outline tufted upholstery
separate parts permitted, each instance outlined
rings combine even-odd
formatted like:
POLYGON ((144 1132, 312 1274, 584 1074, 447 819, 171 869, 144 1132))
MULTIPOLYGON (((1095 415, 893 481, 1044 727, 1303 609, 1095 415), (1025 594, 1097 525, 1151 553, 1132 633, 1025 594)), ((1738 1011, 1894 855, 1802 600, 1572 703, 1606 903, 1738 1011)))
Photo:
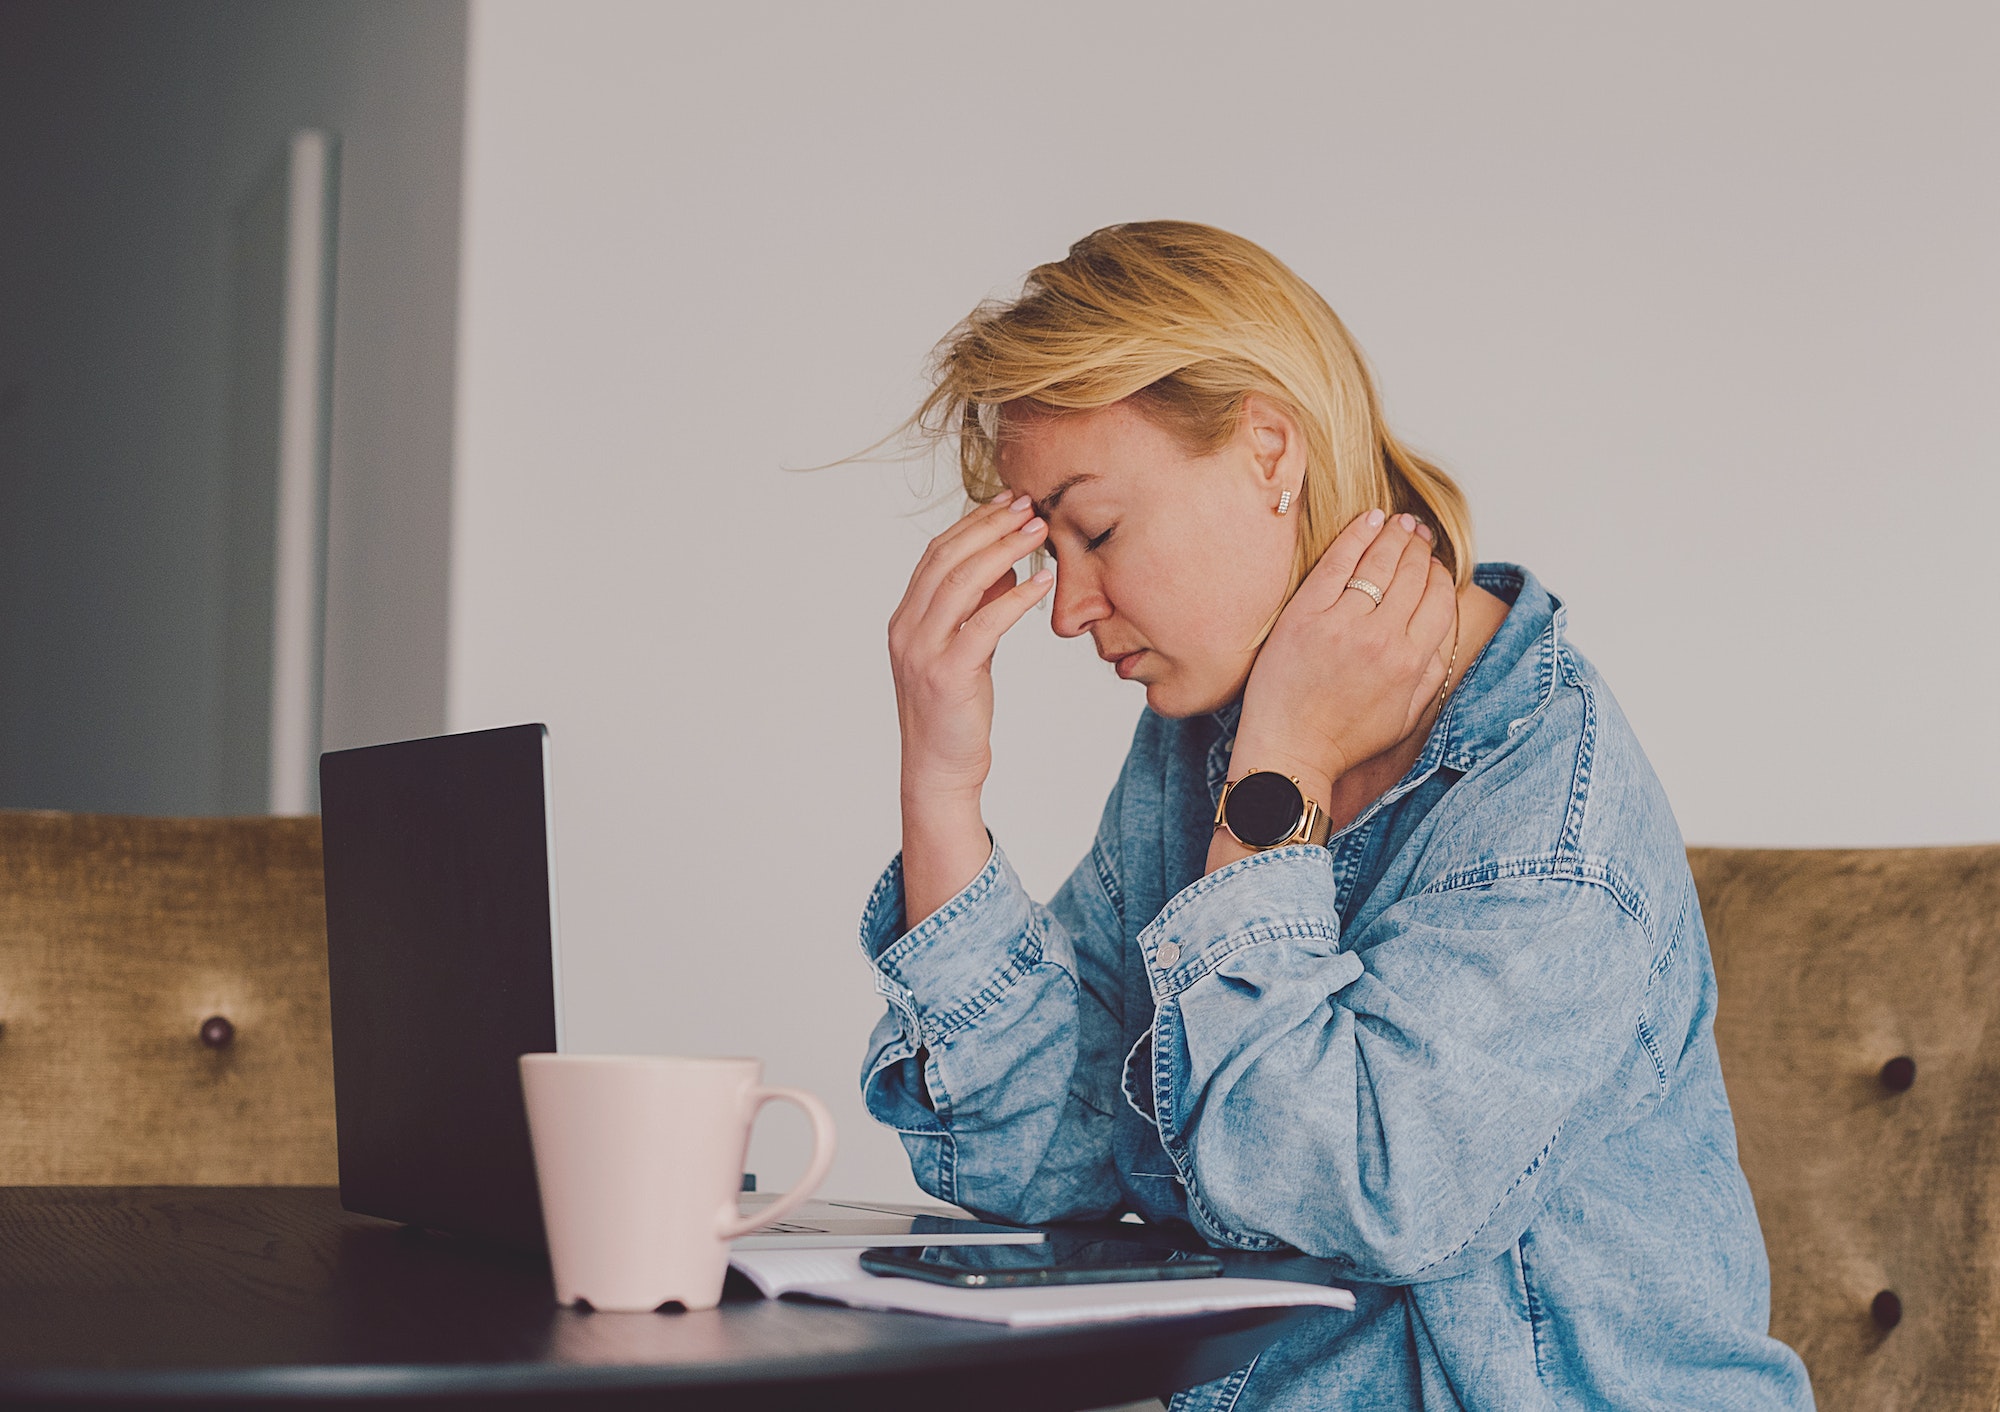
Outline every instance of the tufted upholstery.
POLYGON ((319 823, 317 819, 161 819, 0 811, 0 1184, 332 1184, 337 1180, 319 823))
POLYGON ((2000 846, 1880 850, 1689 850, 1720 980, 1717 1037, 1746 1172, 1754 1192, 1772 1262, 1773 1332, 1805 1358, 1824 1412, 1993 1412, 2000 1403, 2000 846))

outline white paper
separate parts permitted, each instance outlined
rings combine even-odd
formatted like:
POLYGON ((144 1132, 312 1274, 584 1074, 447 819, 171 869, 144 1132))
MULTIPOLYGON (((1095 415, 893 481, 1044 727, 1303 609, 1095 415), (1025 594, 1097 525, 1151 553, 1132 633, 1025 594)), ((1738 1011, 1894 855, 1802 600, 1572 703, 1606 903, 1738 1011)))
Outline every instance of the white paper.
POLYGON ((1349 1290, 1294 1282, 1229 1277, 1137 1282, 978 1289, 960 1288, 907 1278, 876 1276, 861 1270, 858 1251, 850 1250, 738 1251, 730 1262, 768 1297, 797 1293, 860 1308, 909 1312, 1026 1327, 1100 1322, 1249 1308, 1315 1305, 1350 1310, 1355 1302, 1349 1290))

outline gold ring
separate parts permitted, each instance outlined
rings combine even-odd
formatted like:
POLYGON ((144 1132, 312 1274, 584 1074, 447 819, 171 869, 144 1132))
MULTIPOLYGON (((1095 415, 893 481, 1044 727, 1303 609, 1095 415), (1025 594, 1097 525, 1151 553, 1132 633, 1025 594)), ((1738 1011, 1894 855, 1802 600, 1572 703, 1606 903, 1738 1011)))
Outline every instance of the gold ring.
POLYGON ((1344 587, 1348 589, 1357 589, 1368 595, 1378 607, 1382 604, 1384 594, 1382 589, 1370 581, 1363 578, 1356 577, 1350 579, 1344 587))

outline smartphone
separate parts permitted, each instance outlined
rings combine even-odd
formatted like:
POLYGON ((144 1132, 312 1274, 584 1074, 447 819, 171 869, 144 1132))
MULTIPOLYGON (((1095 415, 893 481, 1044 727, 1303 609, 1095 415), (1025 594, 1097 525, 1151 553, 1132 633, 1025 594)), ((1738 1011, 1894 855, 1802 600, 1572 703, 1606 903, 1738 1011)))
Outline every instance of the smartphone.
POLYGON ((1122 1282, 1213 1277, 1222 1274, 1222 1263, 1211 1254, 1161 1248, 1127 1240, 1072 1237, 1051 1232, 1045 1242, 1029 1245, 938 1246, 864 1249, 859 1258, 863 1269, 875 1274, 916 1278, 960 1287, 979 1288, 1122 1282))

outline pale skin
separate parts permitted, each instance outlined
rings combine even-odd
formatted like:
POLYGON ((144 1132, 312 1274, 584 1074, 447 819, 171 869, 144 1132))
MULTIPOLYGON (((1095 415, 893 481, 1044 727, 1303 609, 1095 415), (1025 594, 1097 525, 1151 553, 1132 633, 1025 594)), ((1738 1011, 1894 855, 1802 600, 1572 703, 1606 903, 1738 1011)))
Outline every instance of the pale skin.
MULTIPOLYGON (((1143 683, 1150 708, 1171 718, 1197 715, 1244 698, 1228 778, 1265 768, 1294 776, 1339 830, 1400 779, 1423 750, 1456 641, 1452 688, 1505 618, 1507 605, 1474 584, 1459 588, 1431 554, 1431 530, 1408 515, 1363 514, 1341 532, 1287 604, 1297 519, 1275 513, 1283 491, 1299 492, 1307 457, 1298 427, 1277 403, 1251 395, 1234 437, 1214 454, 1194 455, 1169 431, 1126 402, 1086 413, 1004 415, 996 468, 1009 494, 966 515, 929 544, 888 627, 900 722, 904 884, 907 924, 926 918, 979 874, 991 851, 980 800, 991 762, 992 658, 1000 638, 1053 588, 1052 629, 1064 638, 1088 635, 1119 676, 1143 683), (1012 565, 1039 547, 1048 549, 1058 569, 1016 583, 1012 565), (1357 576, 1384 589, 1382 605, 1346 583, 1357 576), (1256 637, 1275 612, 1279 618, 1260 647, 1256 637)), ((1211 872, 1251 852, 1218 828, 1206 859, 1211 872)))

